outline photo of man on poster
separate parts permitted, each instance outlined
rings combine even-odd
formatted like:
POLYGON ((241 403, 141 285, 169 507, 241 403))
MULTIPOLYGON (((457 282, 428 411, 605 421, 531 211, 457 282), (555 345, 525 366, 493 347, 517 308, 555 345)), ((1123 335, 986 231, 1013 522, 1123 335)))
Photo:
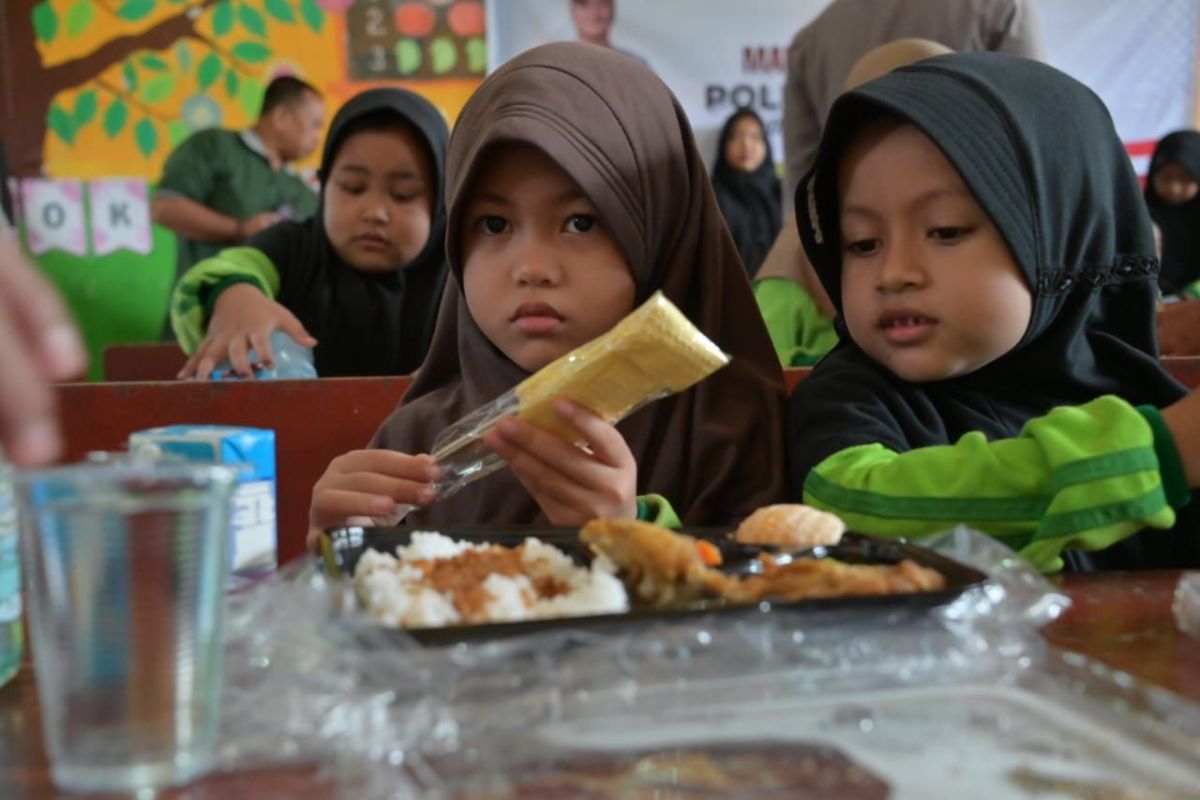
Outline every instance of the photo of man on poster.
POLYGON ((616 17, 615 0, 569 0, 571 20, 576 32, 577 40, 616 50, 648 66, 646 60, 633 52, 613 45, 609 37, 616 17))

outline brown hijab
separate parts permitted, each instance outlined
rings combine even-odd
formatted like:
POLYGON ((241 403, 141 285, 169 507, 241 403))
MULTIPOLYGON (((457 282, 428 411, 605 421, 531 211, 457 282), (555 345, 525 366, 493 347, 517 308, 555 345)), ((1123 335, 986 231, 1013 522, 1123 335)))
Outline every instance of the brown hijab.
MULTIPOLYGON (((618 425, 638 463, 638 494, 663 494, 688 525, 726 524, 784 496, 783 378, 733 241, 723 221, 684 112, 665 84, 643 65, 610 49, 579 43, 558 43, 535 48, 509 61, 482 84, 463 108, 450 142, 446 168, 448 213, 447 256, 451 271, 428 357, 400 406, 381 427, 371 445, 411 453, 427 453, 440 430, 516 385, 528 374, 497 349, 473 322, 462 291, 462 218, 475 169, 492 144, 518 141, 540 148, 580 185, 617 241, 634 275, 638 304, 660 289, 714 342, 733 357, 730 364, 690 390, 644 407, 618 425)), ((407 518, 412 525, 545 523, 541 511, 510 470, 502 470, 468 486, 452 499, 407 518)))

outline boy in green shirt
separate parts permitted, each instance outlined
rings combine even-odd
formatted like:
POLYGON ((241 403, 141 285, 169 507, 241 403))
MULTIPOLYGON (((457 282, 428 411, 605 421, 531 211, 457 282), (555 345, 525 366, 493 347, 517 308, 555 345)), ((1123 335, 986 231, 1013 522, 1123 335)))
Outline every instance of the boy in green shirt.
POLYGON ((847 335, 792 395, 789 415, 791 493, 838 514, 855 530, 889 536, 922 536, 963 522, 989 532, 1045 570, 1200 566, 1200 534, 1189 488, 1200 485, 1200 395, 1187 396, 1157 360, 1154 332, 1157 268, 1151 227, 1134 172, 1103 103, 1084 86, 1045 64, 991 53, 945 55, 905 67, 844 95, 834 107, 816 163, 799 189, 799 231, 807 254, 844 321, 847 335))
POLYGON ((306 219, 316 210, 316 194, 287 164, 302 159, 316 149, 324 123, 324 104, 313 86, 291 76, 277 78, 268 85, 259 119, 253 128, 243 131, 212 129, 199 131, 180 144, 167 159, 151 209, 153 220, 177 233, 176 280, 194 264, 248 238, 283 218, 306 219))

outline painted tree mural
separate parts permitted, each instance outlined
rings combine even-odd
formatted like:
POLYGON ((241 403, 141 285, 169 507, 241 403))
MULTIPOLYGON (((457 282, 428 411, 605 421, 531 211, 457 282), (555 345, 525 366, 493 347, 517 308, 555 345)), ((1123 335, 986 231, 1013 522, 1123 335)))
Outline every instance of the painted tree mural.
POLYGON ((2 4, 7 54, 2 55, 8 112, 4 134, 13 172, 21 176, 46 174, 85 177, 97 172, 156 177, 166 152, 194 130, 215 125, 242 127, 255 119, 265 83, 279 73, 295 73, 320 85, 338 78, 345 70, 330 57, 306 60, 306 54, 336 52, 326 7, 345 5, 337 0, 10 0, 2 4), (94 154, 105 152, 101 164, 94 154))

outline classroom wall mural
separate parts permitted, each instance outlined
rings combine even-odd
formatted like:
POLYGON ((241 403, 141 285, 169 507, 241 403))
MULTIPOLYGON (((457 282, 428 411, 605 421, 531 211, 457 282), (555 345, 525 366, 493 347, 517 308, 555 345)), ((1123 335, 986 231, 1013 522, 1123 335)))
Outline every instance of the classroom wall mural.
POLYGON ((265 83, 282 73, 299 75, 325 92, 332 107, 369 85, 389 81, 422 91, 452 119, 485 71, 484 9, 482 1, 304 0, 12 0, 4 4, 8 34, 3 44, 9 114, 4 136, 11 169, 16 175, 82 178, 116 174, 155 179, 170 148, 198 129, 215 126, 241 128, 255 121, 265 83))
MULTIPOLYGON (((402 85, 426 95, 452 121, 488 68, 541 41, 576 38, 566 0, 0 0, 0 133, 23 242, 49 276, 62 288, 82 325, 93 356, 93 377, 99 376, 100 352, 107 343, 152 340, 161 330, 173 273, 174 240, 169 231, 150 224, 149 203, 164 160, 173 147, 196 130, 212 126, 243 129, 255 121, 265 84, 279 74, 295 74, 320 88, 331 112, 350 95, 375 85, 402 85)), ((718 126, 734 104, 751 103, 777 128, 787 40, 830 0, 744 0, 739 4, 713 4, 698 15, 691 0, 619 3, 614 43, 648 62, 681 96, 706 154, 710 154, 718 126)), ((1052 62, 1093 85, 1110 105, 1138 168, 1143 169, 1158 134, 1195 120, 1196 31, 1200 20, 1200 0, 1147 0, 1136 5, 1113 0, 1036 0, 1052 62)), ((315 154, 300 170, 315 169, 315 154)))
MULTIPOLYGON (((164 318, 174 259, 174 237, 149 222, 149 199, 168 153, 193 132, 207 127, 246 128, 255 122, 266 83, 278 75, 293 74, 315 85, 326 97, 329 118, 343 100, 373 85, 400 85, 420 92, 441 109, 451 123, 484 74, 487 61, 484 0, 6 0, 0 4, 0 127, 24 244, 67 295, 93 351, 93 377, 98 376, 100 350, 106 343, 155 339, 164 318)), ((311 173, 318 163, 316 154, 298 168, 311 173)))

